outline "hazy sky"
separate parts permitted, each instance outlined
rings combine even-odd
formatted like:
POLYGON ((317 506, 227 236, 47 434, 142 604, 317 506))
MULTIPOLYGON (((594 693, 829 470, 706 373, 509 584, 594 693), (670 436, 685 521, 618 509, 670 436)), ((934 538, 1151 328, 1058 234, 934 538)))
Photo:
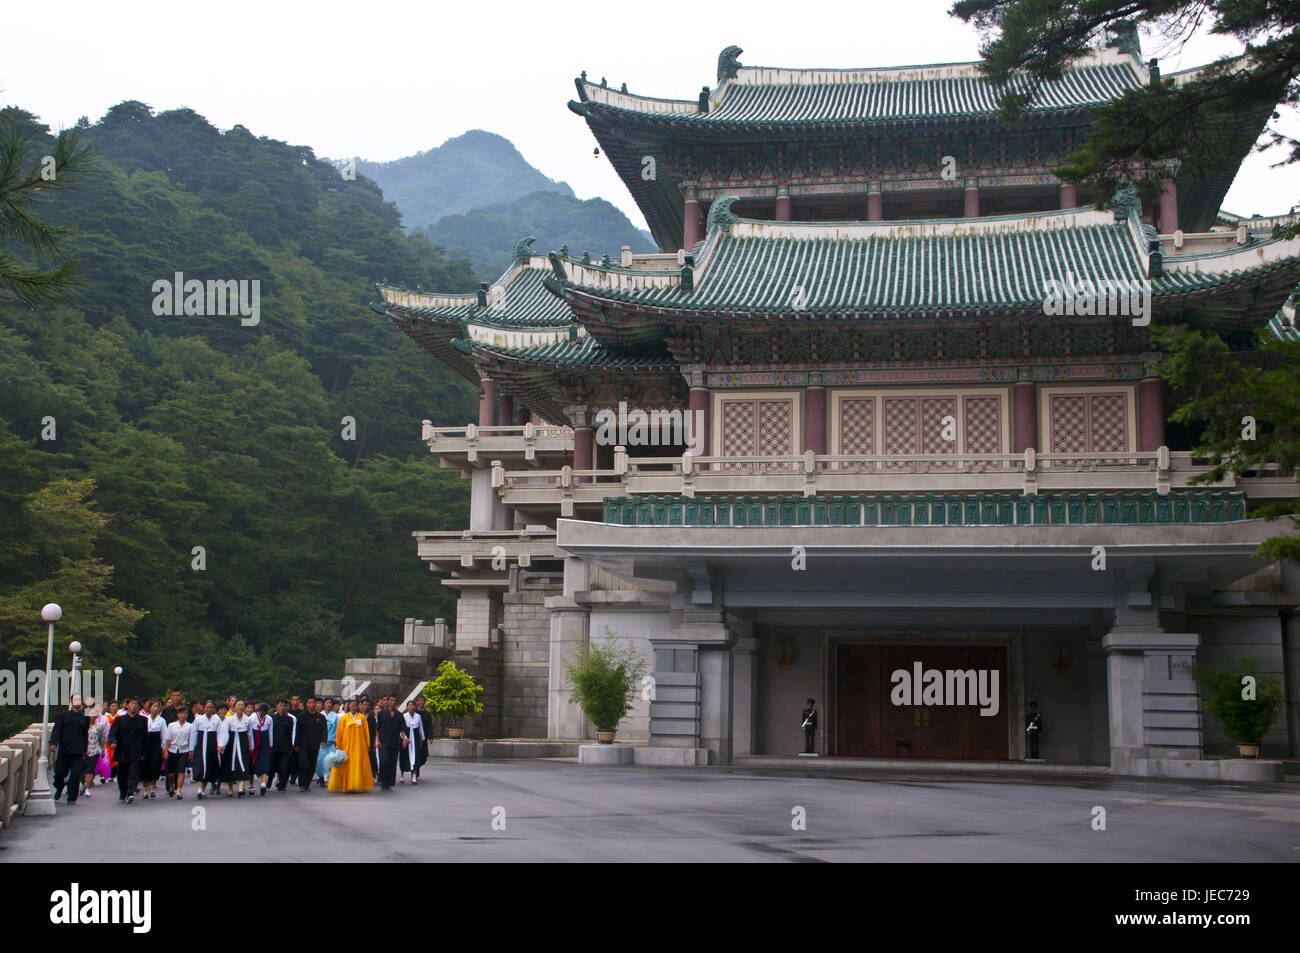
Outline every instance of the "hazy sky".
MULTIPOLYGON (((511 139, 529 162, 550 177, 567 181, 580 197, 605 196, 643 227, 645 223, 605 157, 593 158, 594 140, 582 119, 566 109, 579 71, 654 97, 690 99, 715 81, 717 53, 728 44, 741 45, 744 65, 844 68, 963 61, 979 58, 977 31, 946 14, 952 0, 826 0, 802 4, 748 0, 744 3, 664 4, 633 0, 612 3, 553 4, 492 0, 473 2, 347 2, 136 0, 118 4, 72 0, 61 4, 10 4, 0 40, 0 102, 29 109, 55 128, 71 125, 83 114, 97 120, 110 106, 127 99, 143 100, 159 111, 189 106, 223 130, 241 122, 254 133, 313 147, 319 156, 389 160, 430 148, 469 129, 483 128, 511 139)), ((1281 212, 1300 201, 1300 168, 1270 169, 1278 157, 1267 154, 1248 158, 1223 206, 1241 214, 1281 212)), ((1237 47, 1231 41, 1205 37, 1174 51, 1161 38, 1143 37, 1144 55, 1159 55, 1163 72, 1199 65, 1237 47)), ((1284 115, 1282 129, 1300 131, 1296 116, 1284 115)))

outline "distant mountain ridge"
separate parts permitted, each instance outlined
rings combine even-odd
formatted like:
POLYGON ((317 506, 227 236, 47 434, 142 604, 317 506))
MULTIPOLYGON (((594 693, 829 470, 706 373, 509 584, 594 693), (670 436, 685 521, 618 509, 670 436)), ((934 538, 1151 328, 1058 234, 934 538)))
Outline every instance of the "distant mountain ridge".
POLYGON ((620 210, 602 198, 583 200, 549 191, 536 191, 513 201, 444 217, 432 225, 416 232, 444 249, 448 255, 466 254, 481 280, 494 280, 510 263, 515 241, 530 234, 535 237, 534 251, 543 254, 567 244, 570 254, 576 256, 588 250, 595 259, 606 253, 617 259, 624 243, 637 253, 653 252, 657 249, 646 233, 635 227, 620 210))
POLYGON ((553 180, 527 162, 510 141, 494 133, 473 129, 428 151, 386 163, 356 162, 356 172, 378 184, 386 200, 396 203, 407 233, 423 235, 452 254, 468 258, 479 280, 494 280, 510 263, 515 241, 529 234, 536 237, 535 249, 546 252, 566 244, 575 255, 587 250, 596 258, 606 253, 616 257, 625 243, 638 253, 657 250, 648 232, 636 227, 623 212, 604 199, 579 200, 567 183, 553 180))
POLYGON ((510 141, 499 135, 481 130, 473 130, 448 140, 439 147, 396 160, 379 163, 361 160, 356 163, 356 171, 379 184, 387 201, 395 201, 402 214, 403 225, 408 232, 427 227, 445 216, 510 201, 536 191, 553 192, 573 198, 574 192, 566 183, 550 179, 528 163, 510 141))

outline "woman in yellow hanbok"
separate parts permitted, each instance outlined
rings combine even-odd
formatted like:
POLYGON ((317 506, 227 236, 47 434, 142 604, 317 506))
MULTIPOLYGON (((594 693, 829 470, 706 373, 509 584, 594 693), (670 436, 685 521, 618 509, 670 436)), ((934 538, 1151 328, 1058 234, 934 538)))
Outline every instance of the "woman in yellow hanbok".
POLYGON ((340 716, 337 724, 335 741, 336 751, 346 753, 346 760, 332 766, 327 790, 341 792, 368 791, 372 789, 374 784, 369 762, 370 732, 365 717, 357 713, 357 702, 351 699, 347 704, 347 712, 340 716))

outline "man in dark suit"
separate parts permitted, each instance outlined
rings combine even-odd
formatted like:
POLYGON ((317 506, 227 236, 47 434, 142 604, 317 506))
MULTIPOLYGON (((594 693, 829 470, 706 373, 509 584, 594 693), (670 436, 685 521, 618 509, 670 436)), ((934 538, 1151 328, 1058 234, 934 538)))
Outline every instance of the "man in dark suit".
POLYGON ((394 710, 395 696, 388 696, 384 699, 385 705, 379 711, 376 717, 378 728, 380 771, 380 785, 383 790, 390 790, 395 786, 397 765, 403 749, 409 742, 409 736, 403 716, 394 710))
POLYGON ((805 748, 804 753, 811 754, 815 753, 815 736, 818 725, 818 713, 815 707, 815 702, 814 698, 807 698, 807 706, 802 713, 802 726, 804 734, 805 748))
POLYGON ((317 757, 327 731, 327 723, 325 717, 319 710, 320 700, 315 696, 310 696, 307 700, 304 714, 298 720, 298 764, 297 773, 299 790, 305 792, 310 791, 312 780, 315 776, 317 757))
POLYGON ((276 703, 275 713, 271 716, 271 773, 274 778, 277 791, 283 792, 286 788, 291 772, 295 765, 298 739, 299 719, 288 710, 288 703, 283 698, 276 703))
POLYGON ((128 700, 125 714, 121 714, 113 721, 108 742, 113 745, 116 759, 120 801, 133 802, 140 775, 141 761, 144 752, 145 736, 148 730, 148 720, 140 714, 140 700, 133 697, 128 700))
POLYGON ((73 695, 71 708, 59 714, 54 723, 52 732, 49 738, 50 752, 54 765, 54 800, 58 800, 65 785, 67 789, 67 803, 74 804, 78 797, 88 743, 89 720, 82 710, 82 699, 80 695, 73 695), (57 748, 57 758, 53 757, 57 748))

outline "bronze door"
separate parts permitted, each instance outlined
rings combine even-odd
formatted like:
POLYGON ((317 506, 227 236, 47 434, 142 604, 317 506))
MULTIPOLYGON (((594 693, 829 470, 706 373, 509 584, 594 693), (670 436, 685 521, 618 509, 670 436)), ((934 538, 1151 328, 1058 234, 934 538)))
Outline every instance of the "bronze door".
POLYGON ((840 644, 837 649, 836 755, 861 757, 1008 760, 1007 653, 1005 646, 933 646, 840 644), (893 705, 891 674, 899 669, 911 674, 917 661, 927 669, 998 672, 997 715, 981 715, 979 704, 910 704, 893 705))

